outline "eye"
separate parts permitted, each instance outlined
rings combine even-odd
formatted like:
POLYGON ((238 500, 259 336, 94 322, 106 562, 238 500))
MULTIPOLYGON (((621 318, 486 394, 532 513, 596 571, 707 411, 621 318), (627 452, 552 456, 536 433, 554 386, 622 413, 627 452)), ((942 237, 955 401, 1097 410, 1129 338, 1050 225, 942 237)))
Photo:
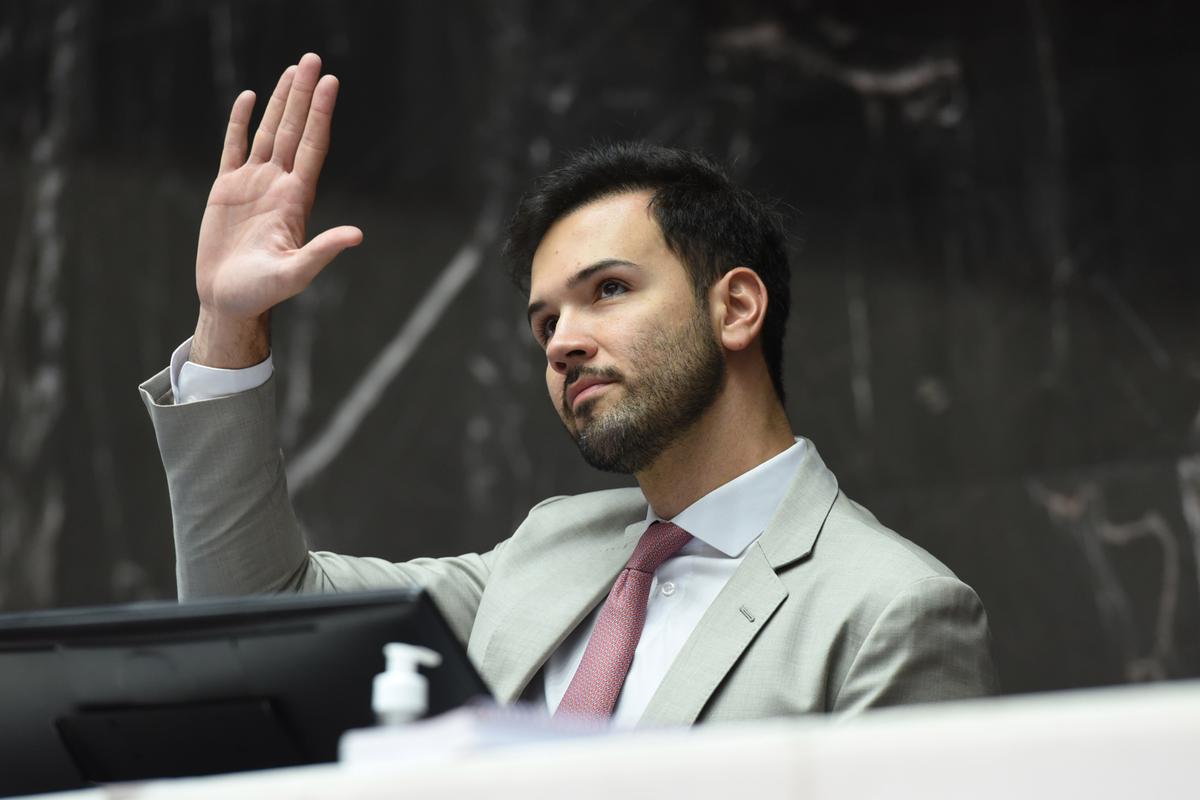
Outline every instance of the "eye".
POLYGON ((602 282, 598 288, 598 294, 601 298, 605 298, 615 296, 623 293, 628 290, 623 284, 615 280, 610 279, 602 282))
POLYGON ((556 326, 557 318, 551 316, 546 318, 540 323, 538 333, 543 342, 548 342, 552 336, 556 326))

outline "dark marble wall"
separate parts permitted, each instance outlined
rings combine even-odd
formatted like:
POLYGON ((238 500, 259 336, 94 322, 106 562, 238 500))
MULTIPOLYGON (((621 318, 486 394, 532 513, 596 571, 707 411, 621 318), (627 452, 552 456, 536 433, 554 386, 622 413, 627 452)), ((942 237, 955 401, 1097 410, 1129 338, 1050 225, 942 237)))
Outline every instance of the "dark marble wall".
POLYGON ((980 591, 990 611, 1005 688, 1022 691, 1200 674, 1200 275, 1193 253, 1200 166, 1200 61, 1181 2, 951 2, 519 2, 3 1, 0 15, 0 610, 172 596, 174 589, 168 501, 151 430, 134 391, 194 326, 193 258, 196 233, 230 101, 245 86, 267 93, 281 67, 312 48, 343 81, 334 139, 312 228, 355 222, 367 238, 274 317, 282 421, 296 503, 316 547, 399 558, 484 548, 507 533, 542 496, 614 485, 582 464, 546 403, 539 353, 525 330, 522 300, 499 270, 497 229, 524 184, 569 149, 597 139, 642 138, 705 149, 731 162, 738 178, 794 209, 794 309, 786 368, 794 428, 815 440, 849 494, 950 564, 980 591))

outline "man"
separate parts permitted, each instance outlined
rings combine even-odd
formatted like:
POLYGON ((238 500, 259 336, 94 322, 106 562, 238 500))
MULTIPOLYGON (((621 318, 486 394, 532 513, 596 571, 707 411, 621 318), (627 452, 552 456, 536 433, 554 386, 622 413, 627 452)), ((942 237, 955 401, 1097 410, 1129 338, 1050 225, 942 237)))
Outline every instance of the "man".
POLYGON ((593 150, 542 179, 520 203, 505 252, 529 294, 529 325, 545 352, 549 398, 589 464, 635 475, 640 487, 550 499, 535 507, 516 533, 487 553, 402 563, 308 552, 288 501, 276 433, 266 317, 274 305, 301 291, 340 251, 362 241, 356 227, 335 228, 304 242, 304 227, 327 146, 337 83, 310 53, 281 77, 249 150, 245 139, 254 96, 246 92, 234 102, 220 168, 201 227, 196 270, 200 309, 195 335, 142 390, 156 428, 171 490, 181 597, 268 591, 339 591, 400 585, 424 585, 442 609, 500 702, 534 698, 556 711, 615 717, 618 722, 677 723, 821 711, 852 712, 878 705, 985 695, 993 686, 986 618, 977 596, 932 556, 890 531, 845 496, 809 441, 793 437, 783 406, 782 341, 788 306, 788 268, 779 226, 765 208, 701 156, 635 144, 593 150))

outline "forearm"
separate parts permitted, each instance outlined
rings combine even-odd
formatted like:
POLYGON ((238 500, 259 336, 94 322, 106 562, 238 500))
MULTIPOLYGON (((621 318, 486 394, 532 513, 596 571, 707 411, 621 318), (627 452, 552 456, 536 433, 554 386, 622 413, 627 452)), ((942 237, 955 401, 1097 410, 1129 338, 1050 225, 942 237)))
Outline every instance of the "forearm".
POLYGON ((422 559, 398 564, 379 559, 309 552, 288 497, 282 457, 276 435, 273 382, 228 396, 175 405, 166 369, 142 385, 141 394, 154 423, 170 491, 177 562, 178 593, 181 599, 218 595, 279 592, 331 592, 414 586, 427 587, 464 643, 490 571, 491 553, 436 559, 422 559))
POLYGON ((143 384, 140 392, 153 420, 167 477, 173 517, 180 598, 315 588, 302 579, 308 568, 308 551, 287 496, 283 464, 276 433, 273 380, 254 390, 223 398, 174 406, 166 371, 143 384))

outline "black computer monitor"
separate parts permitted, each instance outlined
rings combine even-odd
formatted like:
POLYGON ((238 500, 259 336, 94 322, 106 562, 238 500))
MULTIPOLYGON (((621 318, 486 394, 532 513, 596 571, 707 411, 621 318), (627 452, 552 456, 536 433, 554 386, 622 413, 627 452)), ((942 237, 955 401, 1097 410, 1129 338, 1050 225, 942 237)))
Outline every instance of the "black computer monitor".
POLYGON ((402 590, 331 595, 265 596, 174 603, 164 602, 0 615, 0 796, 77 788, 104 782, 207 774, 336 760, 338 741, 344 730, 374 724, 371 702, 373 677, 384 669, 383 645, 394 640, 426 646, 442 654, 441 666, 428 670, 431 714, 441 713, 489 691, 435 605, 423 591, 402 590))

